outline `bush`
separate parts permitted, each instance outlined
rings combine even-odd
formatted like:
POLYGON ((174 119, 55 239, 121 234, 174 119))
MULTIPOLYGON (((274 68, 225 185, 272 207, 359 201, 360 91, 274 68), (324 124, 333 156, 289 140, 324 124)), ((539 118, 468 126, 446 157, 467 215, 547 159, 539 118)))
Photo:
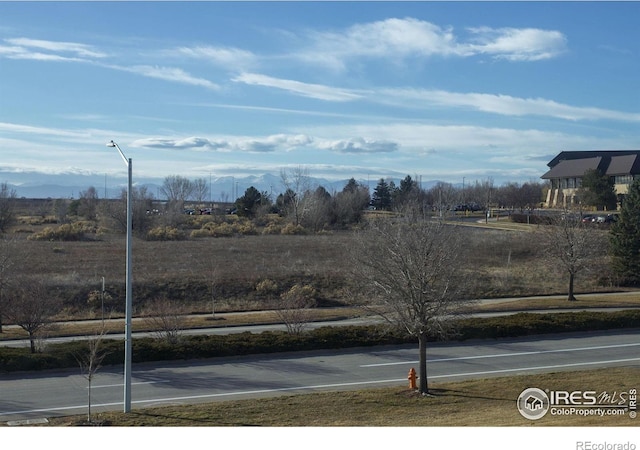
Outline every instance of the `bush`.
POLYGON ((198 229, 196 230, 192 230, 190 234, 190 237, 196 239, 194 238, 199 238, 210 237, 211 235, 210 231, 205 229, 198 229))
POLYGON ((282 227, 280 224, 274 223, 268 223, 263 229, 262 234, 265 235, 272 235, 283 234, 282 231, 282 227))
POLYGON ((237 223, 235 229, 238 234, 245 235, 254 235, 258 234, 255 225, 250 221, 245 220, 241 222, 237 223))
POLYGON ((290 223, 286 225, 281 229, 281 234, 288 235, 301 235, 306 234, 306 231, 304 227, 300 225, 295 225, 291 223, 290 223))
POLYGON ((210 228, 209 226, 211 236, 216 237, 230 237, 234 235, 234 227, 230 224, 225 222, 218 224, 213 224, 210 228))
POLYGON ((256 292, 260 295, 275 295, 278 291, 278 286, 276 282, 272 280, 268 279, 264 279, 256 284, 256 292))
POLYGON ((172 241, 183 240, 186 238, 185 233, 174 227, 168 226, 162 226, 153 228, 146 234, 146 239, 150 241, 172 241))
POLYGON ((57 227, 46 227, 40 232, 31 235, 26 238, 30 240, 53 241, 81 241, 87 239, 86 234, 89 233, 96 234, 98 230, 97 226, 83 222, 76 222, 71 224, 64 224, 57 227))
POLYGON ((514 337, 537 334, 556 333, 571 331, 575 332, 636 327, 640 326, 640 310, 630 310, 605 313, 584 311, 547 314, 522 313, 506 316, 480 319, 476 318, 461 321, 459 339, 514 337))

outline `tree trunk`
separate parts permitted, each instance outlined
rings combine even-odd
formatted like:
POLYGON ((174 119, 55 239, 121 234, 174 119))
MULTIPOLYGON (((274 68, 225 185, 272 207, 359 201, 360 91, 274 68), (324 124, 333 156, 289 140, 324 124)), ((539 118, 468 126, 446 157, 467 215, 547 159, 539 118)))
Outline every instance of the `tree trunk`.
POLYGON ((30 350, 32 354, 34 354, 36 353, 35 336, 31 333, 29 333, 30 346, 30 350))
POLYGON ((573 272, 570 272, 569 283, 568 300, 571 301, 575 301, 576 299, 574 295, 574 276, 575 276, 573 272))
POLYGON ((90 423, 91 423, 91 380, 89 377, 88 384, 88 403, 87 422, 90 423))
POLYGON ((426 333, 420 333, 418 337, 419 341, 419 392, 424 395, 424 394, 428 394, 427 369, 427 360, 426 356, 427 344, 427 337, 426 333))

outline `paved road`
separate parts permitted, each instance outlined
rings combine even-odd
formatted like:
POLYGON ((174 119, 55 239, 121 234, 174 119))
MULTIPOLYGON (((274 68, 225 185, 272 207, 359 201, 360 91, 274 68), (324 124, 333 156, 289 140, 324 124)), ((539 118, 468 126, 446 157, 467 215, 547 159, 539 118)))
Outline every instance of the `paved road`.
MULTIPOLYGON (((417 366, 417 346, 385 346, 337 351, 324 351, 172 362, 134 364, 132 378, 132 404, 134 409, 160 405, 188 404, 233 399, 244 399, 287 394, 344 390, 393 385, 406 386, 408 369, 417 366)), ((451 380, 619 366, 640 366, 640 344, 637 329, 618 332, 607 332, 555 335, 513 339, 433 344, 428 353, 428 368, 431 381, 451 380)), ((86 413, 87 397, 87 382, 76 369, 44 372, 0 375, 0 421, 21 420, 86 413)), ((94 412, 106 410, 122 410, 123 388, 122 368, 103 368, 94 378, 92 392, 92 408, 94 412)))

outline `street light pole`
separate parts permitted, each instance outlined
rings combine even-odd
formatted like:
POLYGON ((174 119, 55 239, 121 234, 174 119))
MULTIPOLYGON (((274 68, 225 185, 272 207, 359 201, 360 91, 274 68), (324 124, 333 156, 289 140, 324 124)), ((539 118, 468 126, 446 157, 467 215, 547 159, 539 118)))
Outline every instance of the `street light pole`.
POLYGON ((109 147, 115 147, 124 161, 128 168, 127 207, 126 259, 126 281, 125 330, 125 350, 124 373, 124 412, 127 413, 131 411, 131 375, 132 353, 132 338, 131 334, 132 320, 132 162, 131 158, 127 158, 117 144, 113 140, 106 144, 109 147))

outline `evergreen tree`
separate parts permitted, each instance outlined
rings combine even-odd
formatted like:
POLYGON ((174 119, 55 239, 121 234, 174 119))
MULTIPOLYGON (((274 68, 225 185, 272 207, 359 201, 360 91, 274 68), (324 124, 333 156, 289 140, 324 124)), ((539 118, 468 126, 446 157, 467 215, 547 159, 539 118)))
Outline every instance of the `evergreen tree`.
POLYGON ((260 204, 262 199, 262 195, 255 187, 251 186, 245 192, 245 194, 236 200, 237 213, 239 216, 243 216, 251 218, 254 217, 256 210, 260 204))
POLYGON ((386 210, 390 209, 391 205, 391 189, 388 183, 384 179, 380 179, 374 191, 372 198, 372 206, 379 210, 386 210))
POLYGON ((599 210, 615 210, 617 205, 617 198, 613 178, 606 175, 595 169, 590 169, 583 174, 582 185, 579 191, 579 196, 582 200, 583 204, 595 207, 599 210))
POLYGON ((394 202, 395 208, 400 207, 410 201, 415 200, 419 192, 419 188, 417 182, 413 180, 411 176, 407 175, 404 179, 400 181, 400 187, 395 191, 394 202))
POLYGON ((640 178, 636 178, 633 182, 623 200, 618 221, 613 224, 610 233, 610 237, 612 252, 612 267, 615 274, 619 277, 622 284, 631 285, 640 285, 640 178))
POLYGON ((342 191, 344 193, 353 193, 357 192, 360 187, 359 183, 354 179, 356 178, 351 178, 344 187, 342 191))

